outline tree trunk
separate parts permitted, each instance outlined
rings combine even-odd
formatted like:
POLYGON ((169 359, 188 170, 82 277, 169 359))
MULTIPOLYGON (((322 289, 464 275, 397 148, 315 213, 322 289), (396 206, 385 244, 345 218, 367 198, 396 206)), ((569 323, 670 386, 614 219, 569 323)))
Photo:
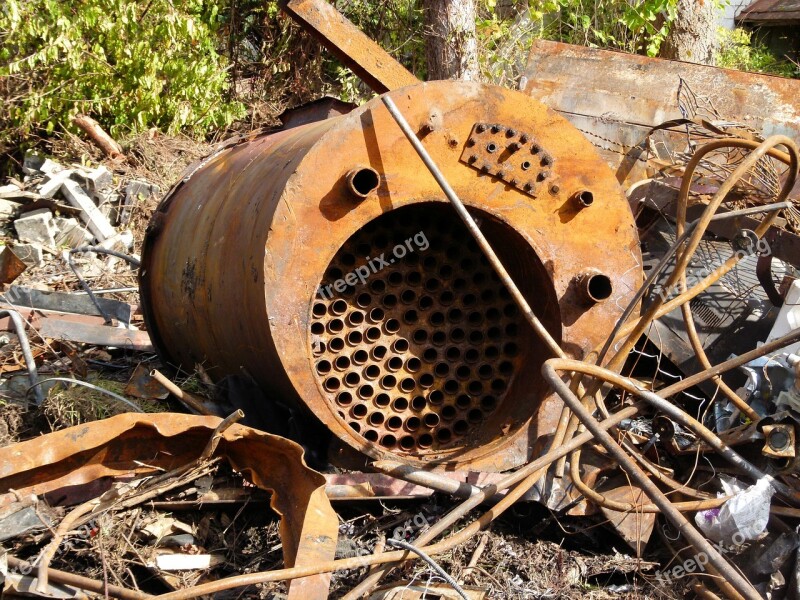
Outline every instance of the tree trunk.
POLYGON ((428 70, 428 80, 450 79, 479 80, 479 70, 477 44, 475 25, 476 15, 476 0, 424 0, 426 58, 428 70))
POLYGON ((717 11, 714 0, 677 0, 677 16, 670 29, 663 43, 660 54, 664 58, 713 65, 717 46, 717 11))

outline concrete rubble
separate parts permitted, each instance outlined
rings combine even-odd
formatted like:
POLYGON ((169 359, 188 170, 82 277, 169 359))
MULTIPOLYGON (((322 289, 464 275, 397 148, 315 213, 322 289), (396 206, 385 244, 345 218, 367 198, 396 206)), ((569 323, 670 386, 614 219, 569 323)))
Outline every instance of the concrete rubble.
MULTIPOLYGON (((101 249, 127 252, 133 245, 133 233, 125 228, 130 218, 131 208, 143 200, 160 193, 159 187, 141 179, 115 180, 114 174, 105 166, 63 165, 53 159, 30 153, 25 156, 22 169, 23 181, 12 179, 0 186, 0 234, 4 234, 5 242, 1 245, 7 248, 30 269, 42 268, 52 261, 62 261, 62 251, 98 244, 101 249)), ((88 270, 99 274, 104 268, 116 266, 120 259, 111 256, 101 259, 93 256, 88 270)))

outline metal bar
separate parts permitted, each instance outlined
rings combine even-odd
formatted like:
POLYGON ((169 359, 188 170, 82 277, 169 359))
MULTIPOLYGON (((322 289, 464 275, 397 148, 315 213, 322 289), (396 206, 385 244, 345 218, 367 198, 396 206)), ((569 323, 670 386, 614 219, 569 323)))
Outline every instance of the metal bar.
POLYGON ((30 382, 33 387, 37 406, 40 406, 44 400, 44 395, 42 390, 38 385, 38 374, 27 336, 25 330, 25 325, 19 313, 13 310, 0 310, 0 317, 8 316, 13 324, 16 333, 18 337, 21 350, 23 354, 30 382))
POLYGON ((527 301, 514 282, 485 237, 464 205, 420 141, 402 114, 389 96, 383 96, 382 101, 442 190, 488 259, 503 283, 507 288, 527 320, 538 336, 548 347, 552 354, 562 358, 566 357, 561 348, 534 313, 527 301))
POLYGON ((566 404, 614 459, 643 490, 653 502, 691 544, 699 552, 705 553, 709 566, 727 581, 740 594, 748 600, 762 600, 760 596, 749 581, 730 565, 711 543, 694 527, 682 513, 675 508, 666 496, 614 439, 595 419, 561 379, 551 365, 546 361, 542 367, 543 376, 566 404))
POLYGON ((374 91, 379 94, 410 85, 419 84, 419 80, 388 53, 336 10, 331 4, 324 0, 281 0, 280 7, 298 23, 304 30, 311 34, 357 75, 374 91))

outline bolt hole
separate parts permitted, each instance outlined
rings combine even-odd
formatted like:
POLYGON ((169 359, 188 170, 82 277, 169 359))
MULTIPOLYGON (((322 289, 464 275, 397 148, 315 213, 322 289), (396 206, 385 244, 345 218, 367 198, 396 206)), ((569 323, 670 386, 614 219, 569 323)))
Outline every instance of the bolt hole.
POLYGON ((377 189, 380 182, 380 177, 378 172, 371 168, 366 167, 352 170, 348 173, 347 178, 348 187, 353 194, 360 198, 364 198, 377 189))

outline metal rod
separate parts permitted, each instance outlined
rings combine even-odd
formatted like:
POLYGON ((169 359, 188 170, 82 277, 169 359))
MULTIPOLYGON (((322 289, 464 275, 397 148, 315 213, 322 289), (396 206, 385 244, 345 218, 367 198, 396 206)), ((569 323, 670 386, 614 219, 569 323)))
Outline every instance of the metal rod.
POLYGON ((582 423, 605 448, 614 459, 642 489, 665 516, 673 524, 698 552, 704 552, 708 561, 709 570, 713 570, 730 583, 736 591, 748 600, 763 600, 749 581, 733 568, 707 539, 696 529, 682 513, 675 508, 666 496, 614 439, 595 419, 568 387, 559 377, 556 371, 547 361, 542 365, 542 375, 582 423))
POLYGON ((384 94, 382 101, 442 190, 488 259, 503 283, 508 289, 515 301, 538 336, 548 347, 552 354, 562 358, 566 357, 561 348, 533 312, 527 301, 514 282, 474 220, 418 138, 402 114, 389 96, 384 94))
POLYGON ((9 316, 19 340, 20 347, 24 357, 31 386, 33 388, 37 406, 40 406, 44 400, 44 395, 42 390, 39 386, 38 374, 37 370, 25 329, 25 324, 21 316, 17 311, 5 309, 0 311, 0 317, 9 316))
POLYGON ((179 400, 183 404, 188 408, 198 414, 209 416, 218 416, 205 405, 199 398, 192 394, 183 390, 163 374, 159 371, 154 369, 150 372, 150 376, 154 379, 179 400))
POLYGON ((389 545, 396 546, 415 553, 433 569, 465 600, 470 600, 464 591, 454 579, 435 561, 431 557, 421 550, 413 545, 403 540, 391 539, 385 540, 389 545))
POLYGON ((132 411, 141 413, 145 412, 133 402, 122 396, 104 388, 78 379, 67 377, 50 377, 38 381, 33 385, 29 387, 26 393, 33 389, 34 391, 39 390, 41 385, 48 382, 55 381, 70 383, 82 386, 104 394, 115 399, 129 407, 132 411))

